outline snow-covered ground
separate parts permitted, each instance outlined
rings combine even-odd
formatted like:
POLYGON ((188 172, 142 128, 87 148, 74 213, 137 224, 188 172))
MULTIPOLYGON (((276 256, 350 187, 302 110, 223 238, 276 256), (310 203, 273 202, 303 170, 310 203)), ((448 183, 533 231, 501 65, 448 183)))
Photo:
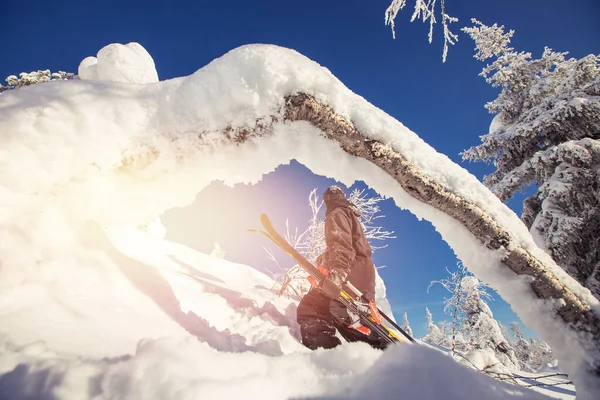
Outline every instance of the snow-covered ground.
POLYGON ((311 352, 299 343, 294 304, 273 294, 273 280, 254 269, 209 256, 137 229, 125 228, 103 230, 87 226, 88 232, 99 249, 117 264, 121 273, 113 275, 114 285, 90 294, 60 292, 49 285, 32 284, 2 295, 0 361, 0 399, 218 399, 241 398, 279 399, 294 398, 354 398, 459 399, 541 399, 545 397, 526 389, 503 383, 459 365, 444 353, 424 345, 403 345, 381 352, 362 344, 346 344, 336 349, 311 352))
MULTIPOLYGON (((554 347, 562 366, 587 389, 598 383, 586 372, 589 338, 577 334, 555 315, 556 302, 535 298, 526 279, 506 272, 498 263, 504 252, 489 250, 456 221, 408 195, 394 180, 366 161, 353 159, 309 124, 276 122, 270 118, 280 112, 285 96, 300 90, 311 94, 354 123, 365 134, 388 143, 432 179, 478 205, 509 232, 514 241, 543 261, 580 300, 597 311, 599 303, 537 247, 519 218, 469 174, 395 120, 349 90, 327 70, 294 51, 273 46, 243 46, 216 60, 188 77, 159 82, 151 56, 140 45, 111 45, 80 64, 80 80, 49 82, 3 93, 0 101, 0 398, 228 398, 238 393, 263 398, 338 396, 361 398, 384 397, 466 399, 519 397, 540 398, 535 392, 504 384, 459 366, 443 354, 423 346, 401 345, 382 354, 358 343, 327 351, 309 352, 298 344, 293 305, 271 294, 269 278, 249 268, 214 259, 161 239, 159 227, 152 236, 126 227, 146 225, 171 208, 189 204, 201 189, 217 178, 227 183, 253 182, 294 157, 317 173, 333 177, 349 185, 358 178, 411 212, 432 222, 466 266, 516 307, 519 317, 554 347), (227 127, 253 126, 272 123, 272 135, 238 146, 222 138, 227 127)), ((590 399, 594 393, 579 390, 590 399)))

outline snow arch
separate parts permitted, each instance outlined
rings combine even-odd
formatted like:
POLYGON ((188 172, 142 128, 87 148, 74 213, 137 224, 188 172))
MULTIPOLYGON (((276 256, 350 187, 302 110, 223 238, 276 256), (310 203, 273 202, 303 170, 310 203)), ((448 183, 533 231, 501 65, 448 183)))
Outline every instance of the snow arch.
POLYGON ((3 238, 9 230, 22 232, 19 241, 11 241, 0 256, 2 280, 6 286, 35 274, 39 257, 58 259, 68 253, 76 240, 77 227, 89 219, 103 224, 120 225, 145 223, 172 207, 188 204, 202 188, 217 178, 229 183, 255 181, 277 166, 296 158, 314 172, 349 183, 358 178, 418 217, 430 220, 469 270, 496 289, 524 321, 550 343, 563 366, 575 380, 580 398, 591 398, 600 391, 600 307, 597 301, 538 248, 517 216, 503 204, 473 176, 436 151, 400 123, 349 90, 327 70, 294 51, 266 45, 244 46, 227 54, 188 77, 159 82, 135 77, 148 77, 153 65, 136 45, 134 55, 128 50, 128 74, 111 77, 120 60, 119 45, 111 45, 111 51, 100 52, 97 60, 83 62, 79 74, 91 80, 52 83, 34 86, 3 95, 0 105, 0 130, 6 138, 0 157, 2 208, 14 210, 0 215, 3 238), (37 236, 54 230, 62 229, 70 239, 51 248, 38 246, 37 236), (84 73, 93 64, 94 74, 84 73))

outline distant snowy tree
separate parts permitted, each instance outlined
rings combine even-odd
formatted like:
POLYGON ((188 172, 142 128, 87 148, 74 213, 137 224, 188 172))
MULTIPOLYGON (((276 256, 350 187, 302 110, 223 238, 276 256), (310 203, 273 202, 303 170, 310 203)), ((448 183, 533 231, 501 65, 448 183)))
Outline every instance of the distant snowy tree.
POLYGON ((482 143, 462 153, 465 160, 492 162, 497 169, 485 178, 484 183, 504 202, 516 193, 534 184, 537 188, 536 193, 525 200, 523 205, 522 220, 528 226, 538 245, 545 249, 563 269, 600 298, 600 56, 590 54, 580 59, 565 59, 566 53, 558 53, 546 47, 540 59, 533 59, 531 53, 514 51, 509 45, 514 31, 505 32, 504 26, 487 26, 473 18, 474 26, 462 29, 475 41, 476 51, 475 58, 482 61, 493 59, 480 74, 493 86, 502 89, 497 98, 485 106, 491 114, 496 114, 488 134, 481 136, 482 143))
MULTIPOLYGON (((436 24, 436 0, 415 0, 415 7, 410 22, 420 18, 424 24, 429 22, 429 30, 428 39, 430 44, 432 44, 434 24, 436 24)), ((457 18, 449 16, 446 12, 445 0, 441 0, 440 5, 440 14, 444 38, 443 52, 442 61, 446 61, 449 45, 454 45, 458 40, 458 36, 450 31, 449 24, 459 21, 457 18)), ((393 36, 395 39, 395 20, 398 13, 407 5, 407 0, 393 0, 385 12, 385 24, 391 26, 393 36)))
POLYGON ((426 326, 426 335, 422 339, 424 342, 432 344, 441 345, 444 340, 444 336, 443 332, 433 321, 432 315, 429 309, 426 307, 426 317, 427 321, 426 326))
POLYGON ((57 80, 69 80, 74 79, 75 75, 72 73, 61 71, 52 74, 50 70, 39 70, 28 73, 22 72, 18 77, 14 75, 9 76, 4 80, 7 82, 7 86, 0 85, 0 93, 9 90, 40 83, 57 80))
POLYGON ((469 275, 464 277, 461 284, 461 289, 464 294, 464 301, 462 305, 465 316, 463 323, 463 332, 469 337, 469 346, 470 350, 487 349, 494 351, 495 355, 506 367, 513 368, 517 367, 518 362, 511 345, 506 339, 501 329, 499 322, 495 320, 492 312, 486 301, 491 299, 491 295, 485 290, 487 286, 474 276, 469 275))
POLYGON ((405 311, 403 318, 403 322, 402 327, 412 338, 413 334, 413 333, 408 320, 407 313, 405 311))
POLYGON ((458 341, 457 338, 460 333, 460 326, 464 317, 464 311, 463 307, 464 297, 464 292, 461 287, 463 279, 468 272, 462 263, 458 263, 458 267, 455 272, 451 272, 447 269, 449 277, 438 281, 432 281, 430 286, 437 283, 443 286, 447 291, 451 293, 451 297, 445 299, 445 304, 444 311, 452 316, 451 327, 450 345, 449 347, 453 353, 457 348, 458 341))
POLYGON ((549 364, 554 364, 556 361, 553 355, 550 347, 545 341, 538 339, 526 339, 518 323, 514 322, 511 325, 511 329, 514 337, 513 346, 516 355, 519 361, 519 366, 522 371, 535 372, 541 368, 549 364))
POLYGON ((554 357, 551 350, 550 346, 546 342, 539 339, 530 339, 530 354, 529 358, 528 365, 533 371, 537 371, 548 364, 555 363, 554 357))
POLYGON ((431 333, 432 332, 432 328, 435 326, 433 322, 433 318, 431 313, 428 307, 426 307, 426 325, 427 333, 431 333))
MULTIPOLYGON (((468 273, 463 265, 459 262, 457 271, 452 272, 448 271, 450 277, 437 281, 433 281, 432 285, 437 283, 450 292, 451 296, 445 299, 445 312, 452 316, 452 327, 449 348, 454 352, 462 354, 468 359, 472 356, 480 357, 483 353, 476 351, 488 349, 495 354, 495 358, 507 367, 512 368, 516 366, 517 360, 512 348, 502 331, 501 325, 494 319, 493 314, 486 301, 492 298, 487 291, 487 286, 474 276, 468 273)), ((487 355, 484 359, 490 359, 487 355)))
POLYGON ((516 356, 519 361, 519 369, 523 371, 532 371, 529 365, 530 351, 530 343, 525 337, 522 331, 520 325, 516 322, 510 323, 510 325, 513 336, 514 336, 513 347, 516 356))
POLYGON ((224 259, 226 254, 225 250, 224 250, 218 242, 215 242, 214 245, 213 250, 212 250, 210 255, 217 258, 224 259))
MULTIPOLYGON (((296 228, 292 232, 286 219, 286 232, 284 236, 293 247, 313 264, 318 264, 318 257, 325 251, 326 247, 324 232, 324 220, 318 215, 325 205, 317 194, 316 188, 309 193, 308 203, 311 209, 311 216, 307 228, 301 232, 296 228)), ((358 211, 360 215, 359 219, 364 230, 365 235, 374 251, 386 247, 382 245, 377 245, 376 242, 381 242, 388 239, 394 238, 392 231, 387 231, 377 224, 377 220, 383 217, 379 205, 383 198, 379 196, 370 196, 363 190, 354 189, 347 198, 358 211)), ((295 265, 290 268, 283 269, 283 274, 279 274, 274 278, 281 283, 280 295, 289 289, 298 297, 302 297, 311 287, 307 279, 308 275, 299 265, 295 265)), ((269 256, 273 261, 277 262, 272 252, 268 251, 269 256)))

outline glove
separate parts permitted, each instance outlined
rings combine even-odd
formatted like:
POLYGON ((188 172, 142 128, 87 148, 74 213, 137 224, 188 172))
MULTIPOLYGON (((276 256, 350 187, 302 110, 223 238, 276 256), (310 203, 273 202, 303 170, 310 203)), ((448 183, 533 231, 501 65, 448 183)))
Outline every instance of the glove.
MULTIPOLYGON (((319 288, 318 284, 316 280, 313 276, 308 276, 308 278, 307 279, 313 288, 319 288)), ((329 270, 325 267, 321 265, 319 265, 318 268, 319 272, 325 276, 328 276, 329 274, 329 270)))
POLYGON ((345 272, 335 269, 329 271, 329 273, 321 283, 320 287, 323 293, 324 294, 331 299, 335 300, 339 298, 342 288, 347 276, 345 272))

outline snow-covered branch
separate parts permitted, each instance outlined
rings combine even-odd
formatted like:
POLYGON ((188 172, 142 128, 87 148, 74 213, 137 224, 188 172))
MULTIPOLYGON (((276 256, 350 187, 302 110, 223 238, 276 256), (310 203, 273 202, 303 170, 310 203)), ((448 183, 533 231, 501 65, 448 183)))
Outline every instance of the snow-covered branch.
POLYGON ((40 70, 27 73, 23 72, 19 74, 19 77, 12 75, 8 76, 5 80, 7 82, 7 86, 0 85, 0 93, 22 87, 40 83, 58 80, 70 80, 75 78, 75 74, 62 71, 52 74, 50 70, 40 70))
MULTIPOLYGON (((414 22, 415 20, 420 18, 423 23, 429 22, 428 42, 432 44, 434 26, 437 21, 435 15, 436 0, 415 0, 415 7, 410 22, 414 22)), ((441 0, 441 18, 443 29, 443 34, 444 40, 442 61, 446 62, 449 45, 454 45, 458 40, 458 36, 451 31, 449 25, 459 20, 446 13, 445 0, 441 0)), ((386 10, 385 15, 385 24, 391 27, 393 38, 396 39, 395 24, 395 20, 398 14, 407 4, 407 0, 393 0, 386 10)))

